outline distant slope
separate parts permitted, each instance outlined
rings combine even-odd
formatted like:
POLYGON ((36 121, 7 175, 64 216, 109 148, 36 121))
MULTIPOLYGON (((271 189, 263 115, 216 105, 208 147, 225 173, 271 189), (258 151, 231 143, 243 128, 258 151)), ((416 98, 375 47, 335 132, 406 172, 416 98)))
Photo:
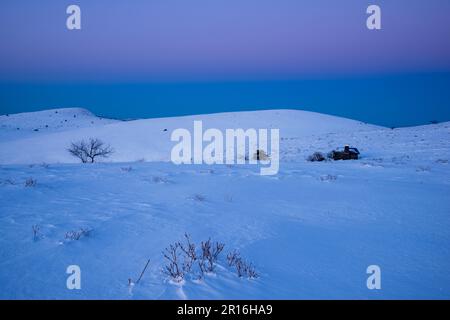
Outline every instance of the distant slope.
POLYGON ((12 115, 2 117, 0 137, 6 133, 11 134, 11 128, 17 125, 27 129, 28 134, 24 136, 19 135, 11 140, 0 139, 0 164, 23 164, 44 162, 51 163, 77 163, 77 159, 73 158, 66 150, 71 142, 92 137, 99 138, 110 144, 116 151, 108 161, 118 161, 123 162, 144 160, 149 161, 170 161, 170 151, 174 143, 170 141, 171 132, 175 129, 180 128, 193 129, 193 120, 202 120, 204 128, 217 128, 223 130, 229 128, 255 129, 266 128, 278 128, 282 138, 299 138, 316 135, 323 135, 331 133, 346 133, 379 130, 383 128, 348 119, 311 112, 295 110, 275 110, 227 113, 155 119, 138 120, 123 122, 119 122, 97 118, 87 111, 82 109, 61 109, 57 113, 53 110, 36 113, 12 115), (30 131, 34 128, 41 128, 46 123, 50 123, 49 127, 36 132, 30 131), (71 117, 69 124, 62 120, 71 117))
POLYGON ((93 127, 118 122, 117 120, 107 119, 98 117, 86 109, 78 108, 65 108, 61 109, 53 109, 35 112, 13 114, 0 116, 0 142, 5 140, 36 136, 43 133, 45 134, 87 127, 93 127))

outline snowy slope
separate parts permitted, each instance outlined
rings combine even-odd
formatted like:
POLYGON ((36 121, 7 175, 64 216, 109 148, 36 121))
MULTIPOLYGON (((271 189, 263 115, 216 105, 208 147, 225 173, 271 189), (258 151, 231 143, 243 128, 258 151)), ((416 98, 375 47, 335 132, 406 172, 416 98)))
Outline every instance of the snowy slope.
POLYGON ((78 108, 64 108, 62 109, 53 109, 35 112, 23 113, 16 114, 0 115, 0 142, 9 141, 13 139, 33 137, 40 137, 46 134, 80 128, 101 126, 107 124, 119 122, 116 120, 101 118, 96 116, 86 109, 78 108))
MULTIPOLYGON (((6 130, 0 130, 0 164, 61 163, 76 163, 77 159, 73 158, 66 150, 71 142, 92 137, 99 138, 109 144, 115 149, 115 154, 107 161, 124 162, 143 160, 150 161, 170 161, 170 151, 174 144, 170 139, 171 132, 178 128, 193 129, 193 121, 198 120, 203 121, 204 131, 208 128, 217 128, 223 130, 227 128, 240 128, 244 129, 253 128, 279 128, 281 137, 286 138, 303 138, 307 136, 339 132, 354 132, 378 130, 382 128, 347 119, 310 112, 291 110, 269 110, 265 111, 226 113, 205 115, 117 122, 105 125, 98 125, 98 120, 95 126, 82 126, 93 121, 89 115, 87 120, 79 116, 80 124, 76 124, 77 129, 31 135, 12 141, 2 138, 6 130)), ((35 117, 41 124, 47 122, 47 113, 43 111, 44 119, 42 119, 40 114, 22 114, 30 123, 35 117)), ((33 128, 34 126, 28 123, 27 127, 33 128)), ((2 123, 9 123, 4 119, 2 123)), ((101 119, 102 123, 107 120, 101 119)))
POLYGON ((1 163, 39 163, 35 165, 0 164, 0 299, 84 299, 88 298, 135 299, 389 299, 450 299, 450 123, 390 130, 344 119, 300 111, 281 110, 261 112, 133 121, 59 132, 1 143, 1 163), (167 162, 146 162, 40 165, 40 161, 69 162, 61 150, 69 140, 95 135, 111 143, 118 151, 113 161, 163 158, 167 145, 165 129, 189 126, 193 119, 203 119, 207 125, 216 127, 279 126, 282 135, 280 172, 274 176, 261 176, 257 167, 248 165, 221 166, 191 165, 176 166, 167 162), (219 260, 214 273, 208 274, 200 281, 188 277, 182 284, 173 284, 161 271, 165 264, 161 251, 171 243, 182 240, 187 231, 196 243, 209 238, 225 243, 225 249, 219 260), (362 150, 361 160, 313 163, 304 160, 313 151, 326 151, 348 142, 362 150), (260 276, 256 279, 239 278, 232 267, 228 266, 225 255, 237 248, 244 258, 253 263, 260 276), (368 290, 366 268, 373 264, 381 266, 382 290, 368 290), (81 290, 68 290, 66 268, 73 264, 79 265, 82 272, 81 290), (90 236, 67 242, 66 231, 91 228, 90 236), (140 283, 129 288, 128 278, 137 279, 148 258, 150 264, 140 283), (32 148, 35 143, 40 144, 28 158, 22 148, 32 148), (25 187, 28 178, 37 180, 36 186, 25 187), (33 238, 32 225, 40 226, 37 238, 33 238), (10 155, 5 155, 3 148, 9 148, 10 155))

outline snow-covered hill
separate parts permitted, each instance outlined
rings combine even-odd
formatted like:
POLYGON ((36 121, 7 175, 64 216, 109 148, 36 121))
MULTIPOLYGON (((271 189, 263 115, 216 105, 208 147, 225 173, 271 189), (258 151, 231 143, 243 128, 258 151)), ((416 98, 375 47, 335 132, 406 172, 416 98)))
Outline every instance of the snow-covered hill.
MULTIPOLYGON (((0 299, 220 299, 392 299, 450 299, 450 123, 395 129, 382 128, 345 119, 301 111, 273 110, 132 121, 76 128, 57 128, 57 132, 31 132, 10 140, 11 130, 2 128, 0 137, 0 299), (279 128, 281 135, 281 160, 279 174, 272 176, 262 176, 254 165, 175 165, 169 162, 143 162, 138 160, 168 160, 171 131, 176 128, 191 128, 193 120, 203 120, 205 127, 228 128, 279 128), (174 283, 161 271, 167 263, 161 253, 169 244, 182 240, 186 231, 197 244, 210 238, 226 245, 213 271, 200 279, 187 275, 182 283, 174 283), (69 142, 91 136, 101 138, 117 149, 110 163, 79 164, 65 152, 69 142), (325 152, 347 143, 360 148, 362 159, 355 161, 306 162, 305 157, 315 151, 325 152), (226 255, 237 248, 246 261, 253 262, 259 277, 255 279, 238 278, 234 268, 228 265, 226 255), (368 290, 366 269, 370 264, 381 267, 381 290, 368 290), (81 268, 81 290, 68 290, 66 268, 75 264, 81 268), (92 230, 78 240, 68 239, 67 233, 82 228, 92 230), (149 258, 151 263, 139 283, 129 287, 128 278, 136 280, 149 258)), ((35 115, 25 114, 16 123, 32 129, 35 115)))
POLYGON ((379 130, 383 128, 347 119, 310 112, 293 110, 275 110, 248 112, 226 113, 155 119, 150 119, 120 122, 97 118, 87 111, 80 109, 61 109, 31 113, 27 113, 0 117, 0 142, 0 164, 61 163, 77 163, 77 159, 72 157, 67 151, 67 147, 73 142, 92 137, 101 139, 113 147, 116 151, 108 161, 119 162, 131 162, 140 160, 151 161, 170 161, 170 151, 174 144, 170 139, 171 132, 178 128, 192 129, 194 120, 202 120, 204 129, 213 128, 224 130, 228 128, 240 128, 244 129, 253 128, 279 128, 281 137, 285 139, 293 138, 302 139, 306 137, 337 133, 346 133, 379 130), (11 131, 16 126, 28 131, 26 135, 11 139, 11 131), (69 124, 65 124, 65 119, 71 115, 69 124), (42 129, 36 132, 31 129, 38 127, 42 129), (49 122, 49 128, 44 127, 49 122))
POLYGON ((100 126, 117 122, 116 120, 101 118, 96 116, 86 109, 78 108, 65 108, 61 109, 55 109, 33 112, 14 114, 0 115, 0 142, 8 141, 28 137, 38 137, 46 134, 81 128, 100 126))

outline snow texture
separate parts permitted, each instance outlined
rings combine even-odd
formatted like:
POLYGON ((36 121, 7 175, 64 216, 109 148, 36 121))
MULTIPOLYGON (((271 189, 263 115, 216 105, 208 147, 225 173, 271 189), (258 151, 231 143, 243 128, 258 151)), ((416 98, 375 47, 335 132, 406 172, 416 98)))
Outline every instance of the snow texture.
POLYGON ((101 119, 82 109, 61 109, 0 117, 0 299, 307 299, 450 299, 450 123, 395 129, 384 128, 336 117, 303 111, 276 110, 128 121, 101 119), (255 165, 175 165, 169 162, 172 129, 193 127, 193 120, 202 120, 205 128, 279 128, 281 136, 280 172, 274 176, 261 176, 255 165), (182 240, 186 231, 196 243, 209 239, 226 243, 214 273, 205 275, 201 280, 187 279, 179 284, 169 280, 161 271, 165 263, 162 252, 170 243, 182 240), (102 163, 81 164, 66 151, 70 142, 93 136, 104 140, 117 151, 102 163), (345 161, 307 162, 306 157, 316 151, 325 153, 345 144, 357 147, 363 156, 360 160, 345 161), (239 278, 226 261, 226 253, 236 249, 254 265, 259 275, 256 279, 239 278), (382 290, 369 290, 366 285, 368 265, 380 265, 382 290), (81 290, 68 290, 66 268, 75 264, 81 267, 81 290), (130 286, 128 280, 139 276, 149 258, 150 263, 140 282, 130 286), (65 237, 67 233, 88 229, 78 240, 65 237))

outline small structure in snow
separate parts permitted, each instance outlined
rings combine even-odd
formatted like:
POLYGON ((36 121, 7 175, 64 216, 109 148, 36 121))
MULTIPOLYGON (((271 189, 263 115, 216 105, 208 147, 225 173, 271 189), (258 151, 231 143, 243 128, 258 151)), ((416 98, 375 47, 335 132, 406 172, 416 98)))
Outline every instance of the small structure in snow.
POLYGON ((335 150, 330 153, 330 157, 334 160, 357 160, 359 157, 360 152, 359 152, 357 148, 351 147, 348 145, 346 145, 343 150, 339 149, 335 150))

